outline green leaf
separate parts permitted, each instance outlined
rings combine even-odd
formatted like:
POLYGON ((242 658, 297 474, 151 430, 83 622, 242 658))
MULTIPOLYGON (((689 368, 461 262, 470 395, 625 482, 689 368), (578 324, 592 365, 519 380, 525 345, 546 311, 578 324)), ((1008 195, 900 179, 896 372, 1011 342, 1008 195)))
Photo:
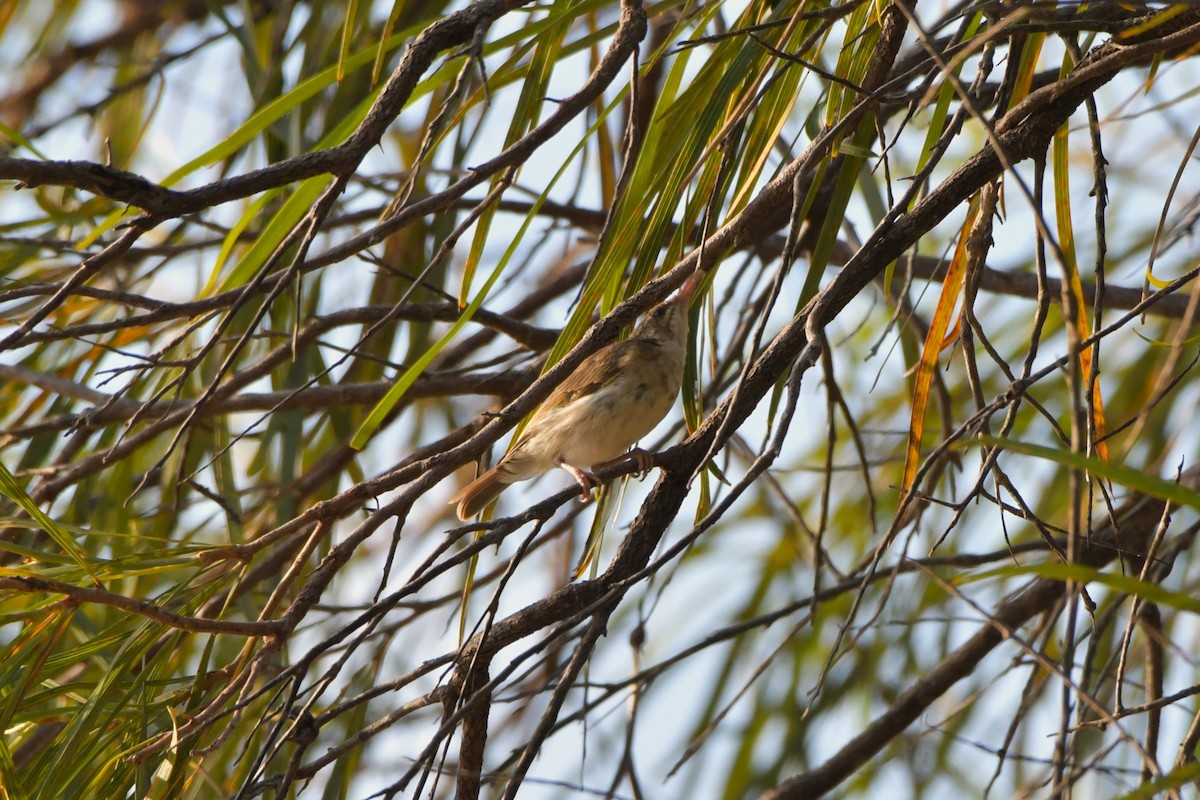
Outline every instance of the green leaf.
POLYGON ((1200 492, 1194 491, 1171 481, 1162 479, 1132 467, 1069 451, 1012 439, 1004 439, 989 435, 979 435, 970 440, 961 440, 955 444, 954 449, 963 450, 978 445, 994 446, 1006 451, 1035 457, 1085 472, 1145 494, 1160 498, 1178 506, 1185 506, 1200 510, 1200 492))
POLYGON ((1110 572, 1084 565, 1055 561, 1037 564, 1007 566, 978 573, 965 578, 961 582, 970 583, 999 577, 1032 576, 1064 581, 1072 581, 1083 584, 1101 584, 1124 594, 1135 596, 1145 601, 1187 612, 1200 614, 1200 600, 1186 593, 1169 591, 1159 584, 1141 580, 1132 575, 1110 572))
POLYGON ((97 580, 85 553, 75 542, 72 536, 41 510, 36 503, 20 485, 4 465, 0 462, 0 492, 21 506, 38 525, 44 531, 69 555, 74 562, 84 572, 97 580))
POLYGON ((1172 770, 1163 776, 1144 783, 1132 792, 1123 795, 1117 800, 1150 800, 1163 797, 1169 791, 1187 786, 1200 777, 1200 762, 1191 761, 1172 770))

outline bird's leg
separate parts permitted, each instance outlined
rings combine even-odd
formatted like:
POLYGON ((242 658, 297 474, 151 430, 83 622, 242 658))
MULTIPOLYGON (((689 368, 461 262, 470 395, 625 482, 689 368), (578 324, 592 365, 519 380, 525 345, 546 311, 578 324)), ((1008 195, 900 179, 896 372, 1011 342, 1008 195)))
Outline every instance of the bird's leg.
POLYGON ((599 471, 630 461, 636 466, 636 473, 641 477, 645 477, 654 466, 654 458, 652 454, 641 448, 634 449, 613 459, 594 465, 593 469, 599 471))
POLYGON ((558 465, 569 472, 575 479, 581 487, 581 501, 586 502, 591 499, 591 490, 600 485, 601 481, 592 473, 562 461, 558 461, 558 465))
POLYGON ((645 450, 639 447, 630 451, 627 455, 635 465, 640 476, 644 478, 654 466, 654 458, 652 454, 645 450))

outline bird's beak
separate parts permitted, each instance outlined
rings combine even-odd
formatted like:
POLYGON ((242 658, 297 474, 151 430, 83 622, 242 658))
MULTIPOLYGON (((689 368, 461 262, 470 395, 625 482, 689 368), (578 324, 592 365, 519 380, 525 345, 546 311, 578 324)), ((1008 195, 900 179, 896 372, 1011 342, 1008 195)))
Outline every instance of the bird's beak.
POLYGON ((704 277, 704 272, 697 268, 688 278, 679 290, 677 297, 685 308, 689 306, 694 294, 698 288, 704 277))

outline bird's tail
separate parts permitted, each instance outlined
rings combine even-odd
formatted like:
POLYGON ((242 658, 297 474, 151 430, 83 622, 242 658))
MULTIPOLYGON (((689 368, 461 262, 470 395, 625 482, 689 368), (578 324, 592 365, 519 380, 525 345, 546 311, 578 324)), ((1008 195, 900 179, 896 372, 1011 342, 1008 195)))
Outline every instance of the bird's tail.
POLYGON ((450 505, 457 505, 457 514, 460 520, 466 521, 478 515, 502 493, 513 481, 513 477, 500 469, 499 465, 486 471, 454 496, 450 501, 450 505))

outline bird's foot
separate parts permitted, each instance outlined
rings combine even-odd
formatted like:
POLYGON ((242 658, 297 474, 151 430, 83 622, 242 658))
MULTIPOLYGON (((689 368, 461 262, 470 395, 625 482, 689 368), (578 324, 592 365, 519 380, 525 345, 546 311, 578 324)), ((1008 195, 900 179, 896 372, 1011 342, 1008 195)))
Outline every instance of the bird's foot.
POLYGON ((654 455, 641 448, 634 448, 628 452, 593 467, 596 472, 628 462, 632 462, 635 466, 635 473, 639 478, 644 478, 654 466, 654 455))
POLYGON ((654 458, 652 454, 641 448, 635 448, 626 455, 635 465, 640 478, 645 478, 654 466, 654 458))
POLYGON ((585 503, 591 500, 592 490, 601 485, 600 479, 593 473, 565 463, 559 464, 572 475, 580 486, 580 500, 585 503))

